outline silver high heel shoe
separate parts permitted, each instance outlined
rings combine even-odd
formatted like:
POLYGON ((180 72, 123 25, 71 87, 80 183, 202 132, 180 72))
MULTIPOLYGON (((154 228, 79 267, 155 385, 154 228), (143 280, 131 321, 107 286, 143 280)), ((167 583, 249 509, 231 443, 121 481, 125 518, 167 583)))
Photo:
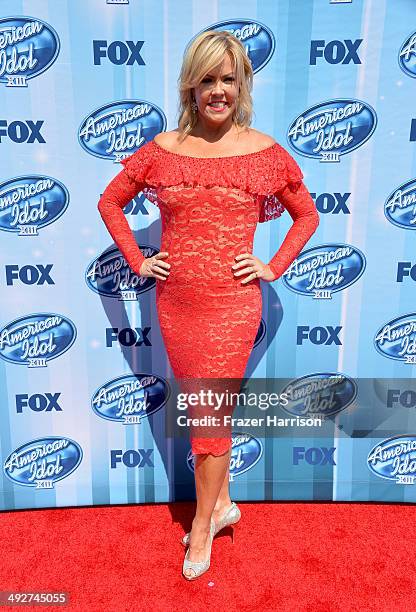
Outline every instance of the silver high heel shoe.
POLYGON ((210 549, 209 554, 207 559, 199 562, 194 562, 189 560, 189 554, 190 548, 187 548, 185 556, 183 563, 183 567, 182 572, 184 577, 188 580, 193 580, 199 577, 209 569, 211 556, 212 542, 214 537, 215 527, 215 523, 211 516, 209 539, 210 537, 210 549), (194 571, 194 575, 189 576, 184 573, 188 568, 194 571))
MULTIPOLYGON (((226 511, 223 516, 218 523, 215 523, 215 527, 214 536, 220 531, 227 526, 232 525, 236 523, 240 520, 241 516, 240 510, 235 502, 232 502, 231 506, 226 511)), ((181 542, 184 546, 188 546, 189 542, 190 534, 186 533, 182 538, 181 542)), ((234 538, 234 529, 231 536, 234 538)))

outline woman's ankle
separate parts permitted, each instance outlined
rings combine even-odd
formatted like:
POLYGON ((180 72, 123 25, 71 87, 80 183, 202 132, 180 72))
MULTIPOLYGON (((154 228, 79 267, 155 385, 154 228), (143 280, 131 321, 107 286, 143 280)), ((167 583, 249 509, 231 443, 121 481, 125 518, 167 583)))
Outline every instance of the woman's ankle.
POLYGON ((205 531, 209 532, 210 528, 210 518, 206 519, 201 518, 195 516, 192 522, 192 528, 202 529, 200 530, 205 531))
POLYGON ((214 512, 218 512, 227 509, 231 506, 232 502, 232 501, 229 496, 225 499, 217 499, 216 503, 214 507, 214 512))

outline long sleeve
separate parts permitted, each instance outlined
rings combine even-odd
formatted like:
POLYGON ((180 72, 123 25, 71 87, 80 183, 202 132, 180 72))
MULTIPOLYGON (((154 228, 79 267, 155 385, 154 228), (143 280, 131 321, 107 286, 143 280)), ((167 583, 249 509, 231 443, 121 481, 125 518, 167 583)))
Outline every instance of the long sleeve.
POLYGON ((296 258, 316 230, 319 224, 319 216, 312 198, 309 192, 303 182, 298 182, 296 187, 287 185, 279 194, 278 198, 281 203, 287 210, 294 221, 276 254, 272 258, 268 264, 275 275, 275 280, 281 276, 296 258))
POLYGON ((145 186, 144 177, 150 161, 148 153, 148 143, 120 163, 126 167, 116 175, 106 187, 98 203, 98 210, 110 234, 118 248, 132 270, 137 274, 145 258, 138 245, 124 213, 123 209, 145 186))

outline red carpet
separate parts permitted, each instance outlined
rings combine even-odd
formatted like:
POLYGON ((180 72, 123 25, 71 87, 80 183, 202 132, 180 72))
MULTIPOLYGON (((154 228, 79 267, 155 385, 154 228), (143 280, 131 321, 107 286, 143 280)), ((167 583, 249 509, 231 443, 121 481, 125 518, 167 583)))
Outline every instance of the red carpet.
POLYGON ((184 551, 178 540, 189 529, 195 504, 142 505, 0 512, 0 534, 2 545, 0 573, 0 591, 68 591, 72 602, 67 606, 22 606, 23 610, 135 611, 152 610, 239 612, 266 611, 321 612, 364 610, 406 612, 416 606, 416 536, 413 523, 416 509, 412 505, 325 503, 239 503, 243 518, 235 527, 235 544, 231 543, 231 531, 228 527, 214 538, 211 567, 204 576, 191 583, 180 576, 184 551))

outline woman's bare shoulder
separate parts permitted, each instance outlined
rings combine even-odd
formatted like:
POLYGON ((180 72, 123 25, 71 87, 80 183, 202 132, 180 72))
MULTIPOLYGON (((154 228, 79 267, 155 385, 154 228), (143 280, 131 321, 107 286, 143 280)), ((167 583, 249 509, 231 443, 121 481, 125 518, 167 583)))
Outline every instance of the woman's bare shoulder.
POLYGON ((250 135, 254 149, 259 150, 263 148, 266 148, 276 143, 275 139, 269 135, 253 128, 250 128, 250 135))
POLYGON ((159 145, 167 149, 174 149, 178 144, 179 130, 172 130, 165 132, 161 132, 156 135, 153 140, 159 145))

